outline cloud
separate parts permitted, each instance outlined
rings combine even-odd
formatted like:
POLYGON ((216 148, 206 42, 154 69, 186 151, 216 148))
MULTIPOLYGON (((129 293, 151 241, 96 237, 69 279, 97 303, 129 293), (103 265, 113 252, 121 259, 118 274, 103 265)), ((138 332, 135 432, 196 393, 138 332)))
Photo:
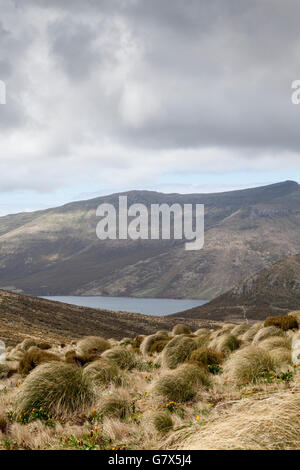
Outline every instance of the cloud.
POLYGON ((219 174, 237 171, 254 171, 266 173, 271 169, 299 169, 299 123, 300 107, 291 104, 291 82, 300 77, 299 1, 286 0, 241 2, 237 0, 212 0, 208 2, 173 0, 110 0, 94 1, 64 0, 42 1, 0 0, 1 15, 0 32, 0 77, 7 85, 7 105, 0 107, 0 185, 3 192, 30 189, 42 192, 73 185, 103 183, 122 187, 130 185, 155 185, 162 176, 178 173, 207 172, 219 174))

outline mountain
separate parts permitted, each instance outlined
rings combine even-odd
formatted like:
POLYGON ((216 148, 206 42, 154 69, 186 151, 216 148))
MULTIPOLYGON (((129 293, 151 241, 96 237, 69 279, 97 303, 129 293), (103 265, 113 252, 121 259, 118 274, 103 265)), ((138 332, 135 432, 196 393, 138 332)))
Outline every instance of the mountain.
POLYGON ((36 212, 11 215, 0 218, 0 288, 33 295, 96 295, 211 299, 227 291, 243 279, 283 258, 300 252, 300 186, 292 180, 281 183, 250 189, 211 194, 166 194, 148 191, 131 191, 123 194, 128 196, 128 204, 142 203, 149 207, 153 203, 205 204, 205 248, 198 251, 185 251, 183 240, 110 240, 100 241, 96 236, 96 226, 100 219, 96 215, 96 208, 102 203, 118 204, 118 193, 85 201, 74 202, 60 207, 36 212))
MULTIPOLYGON (((174 325, 178 323, 178 318, 174 319, 165 317, 158 317, 132 313, 86 308, 29 296, 4 291, 0 290, 0 339, 8 345, 15 344, 28 337, 55 342, 63 342, 90 335, 97 335, 109 338, 121 339, 125 337, 133 337, 139 334, 150 334, 161 329, 171 330, 174 325)), ((194 331, 202 326, 214 327, 214 322, 190 319, 184 320, 194 331)))
POLYGON ((199 319, 204 318, 218 320, 231 320, 243 318, 248 319, 264 320, 269 315, 279 315, 287 313, 288 311, 300 309, 300 253, 296 256, 288 257, 253 275, 230 290, 214 299, 205 305, 172 315, 172 317, 178 316, 182 317, 199 319))

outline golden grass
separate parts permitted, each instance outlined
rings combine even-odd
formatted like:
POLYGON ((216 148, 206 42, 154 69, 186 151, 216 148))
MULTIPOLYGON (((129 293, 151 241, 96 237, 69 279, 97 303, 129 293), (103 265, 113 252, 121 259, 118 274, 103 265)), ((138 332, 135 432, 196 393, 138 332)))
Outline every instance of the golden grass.
MULTIPOLYGON (((129 449, 207 448, 211 449, 298 448, 299 442, 295 436, 299 418, 292 400, 299 395, 300 381, 300 369, 291 365, 291 358, 300 346, 300 332, 290 331, 278 336, 277 328, 271 336, 268 328, 260 328, 265 331, 257 345, 251 345, 244 339, 239 349, 233 352, 228 348, 225 354, 207 354, 207 347, 197 350, 197 343, 211 334, 216 343, 226 342, 237 325, 225 325, 215 332, 206 330, 198 335, 177 335, 169 341, 163 352, 137 354, 133 353, 135 339, 121 346, 120 342, 110 341, 111 348, 89 359, 90 363, 86 365, 84 360, 71 365, 62 361, 39 365, 24 379, 17 371, 18 365, 24 355, 37 349, 29 345, 27 353, 20 344, 7 354, 20 354, 19 361, 8 360, 9 375, 0 379, 0 449, 109 449, 124 446, 129 449), (53 426, 48 427, 42 418, 36 418, 23 425, 16 414, 8 415, 9 410, 18 412, 35 407, 45 407, 52 415, 53 426), (167 347, 176 351, 174 368, 169 370, 164 357, 167 347), (222 357, 223 362, 215 375, 209 372, 208 364, 222 357), (282 427, 282 439, 280 443, 279 431, 282 427), (119 362, 124 369, 120 371, 119 362)), ((68 345, 52 347, 51 352, 62 358, 71 354, 76 344, 70 341, 68 345)), ((253 325, 239 339, 253 330, 253 325)), ((159 330, 158 335, 167 334, 159 330)))
POLYGON ((182 445, 183 449, 245 450, 279 450, 300 449, 300 392, 293 394, 289 391, 268 398, 256 401, 244 400, 223 413, 206 426, 202 427, 198 432, 194 428, 194 436, 182 445))
POLYGON ((265 327, 259 330, 255 335, 253 339, 253 344, 257 344, 266 339, 270 337, 278 336, 285 337, 285 334, 281 329, 274 326, 268 326, 270 327, 265 327))

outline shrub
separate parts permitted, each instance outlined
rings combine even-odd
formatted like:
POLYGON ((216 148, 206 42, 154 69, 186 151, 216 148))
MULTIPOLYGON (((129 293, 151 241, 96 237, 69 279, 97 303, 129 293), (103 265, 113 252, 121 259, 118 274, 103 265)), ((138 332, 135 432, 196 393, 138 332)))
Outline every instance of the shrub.
POLYGON ((297 318, 291 315, 283 315, 281 316, 267 317, 266 321, 265 319, 264 327, 268 327, 273 326, 280 328, 285 331, 286 331, 290 329, 297 329, 298 325, 297 318))
POLYGON ((88 362, 88 361, 92 360, 111 347, 110 343, 106 340, 101 337, 93 336, 89 336, 84 338, 78 342, 77 347, 77 352, 80 357, 88 362))
POLYGON ((194 361, 205 366, 216 364, 220 364, 224 360, 224 356, 223 354, 206 347, 202 347, 202 348, 197 349, 192 352, 190 358, 191 361, 194 361))
POLYGON ((42 350, 35 348, 36 349, 31 349, 26 351, 23 356, 19 363, 18 372, 23 376, 27 375, 29 372, 39 365, 43 363, 54 361, 60 361, 60 358, 56 355, 47 351, 42 350))
POLYGON ((125 390, 120 390, 111 394, 105 395, 100 402, 99 411, 103 416, 111 416, 122 419, 126 418, 131 415, 132 409, 132 403, 128 394, 125 390))
POLYGON ((51 362, 39 366, 32 371, 26 378, 21 386, 16 400, 15 407, 18 413, 39 408, 44 408, 56 416, 62 416, 84 411, 91 406, 94 400, 94 395, 92 385, 88 377, 84 377, 81 370, 73 365, 57 362, 51 362))
POLYGON ((162 433, 168 432, 169 430, 173 428, 173 422, 170 411, 157 411, 154 415, 153 419, 153 423, 157 431, 161 432, 162 433))
POLYGON ((258 331, 263 328, 263 323, 259 322, 258 322, 254 324, 241 336, 241 339, 244 341, 251 342, 258 331))
POLYGON ((164 331, 160 331, 152 335, 145 337, 145 338, 141 345, 141 350, 144 355, 150 354, 149 353, 150 351, 152 346, 155 342, 163 340, 167 340, 169 339, 168 332, 164 331))
POLYGON ((104 358, 100 358, 100 359, 93 362, 88 365, 84 368, 83 373, 84 377, 88 377, 91 381, 97 385, 106 385, 112 382, 116 383, 118 380, 120 372, 118 367, 115 363, 104 358))
POLYGON ((295 310, 297 311, 292 311, 287 314, 290 316, 292 316, 297 319, 298 324, 298 328, 300 324, 300 310, 295 310))
POLYGON ((191 352, 197 348, 196 342, 191 338, 184 336, 175 336, 166 346, 163 351, 162 355, 162 359, 163 365, 169 368, 174 369, 180 364, 186 361, 190 356, 191 352))
POLYGON ((110 360, 120 367, 122 369, 127 369, 129 370, 135 367, 136 362, 136 358, 134 353, 131 351, 124 348, 118 347, 107 350, 103 353, 102 357, 103 357, 110 360))
POLYGON ((210 383, 209 375, 204 369, 193 364, 184 364, 174 371, 169 372, 159 377, 154 386, 154 390, 168 400, 172 400, 178 402, 183 402, 191 400, 196 394, 199 387, 208 387, 210 383))
POLYGON ((190 328, 187 325, 183 324, 178 324, 173 327, 172 332, 173 335, 190 334, 191 332, 190 328))
POLYGON ((270 327, 265 327, 259 330, 255 335, 253 339, 253 344, 257 344, 266 339, 270 337, 276 336, 280 336, 284 337, 286 335, 285 334, 281 329, 274 326, 268 326, 270 327))
POLYGON ((158 353, 162 352, 168 342, 168 340, 161 340, 153 343, 149 351, 150 355, 153 355, 154 353, 158 353))
POLYGON ((242 323, 244 324, 237 325, 232 329, 231 330, 231 334, 237 337, 242 335, 247 331, 250 329, 251 325, 250 325, 246 323, 242 323))
POLYGON ((275 363, 269 352, 261 348, 253 346, 249 346, 235 352, 227 361, 224 366, 224 374, 238 383, 249 382, 256 382, 262 374, 269 372, 274 371, 275 367, 275 363))

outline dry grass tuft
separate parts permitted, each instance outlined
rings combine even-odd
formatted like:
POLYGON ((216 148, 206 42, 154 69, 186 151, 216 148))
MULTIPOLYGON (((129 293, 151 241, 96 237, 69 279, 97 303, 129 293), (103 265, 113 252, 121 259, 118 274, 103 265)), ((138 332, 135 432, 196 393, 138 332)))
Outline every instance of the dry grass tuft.
POLYGON ((160 331, 152 335, 145 337, 140 347, 142 354, 145 355, 149 354, 153 344, 159 341, 168 341, 169 337, 168 332, 164 331, 160 331))
POLYGON ((265 327, 259 330, 255 335, 253 339, 253 344, 257 344, 266 339, 270 337, 277 336, 285 337, 285 333, 281 329, 274 326, 268 326, 270 327, 265 327))
POLYGON ((167 344, 162 353, 162 362, 163 366, 173 369, 177 367, 180 364, 184 362, 189 358, 192 351, 196 349, 197 345, 194 339, 185 336, 177 335, 167 344))
POLYGON ((25 376, 32 370, 40 364, 55 361, 60 361, 61 359, 57 355, 44 350, 42 350, 35 348, 31 348, 25 352, 22 358, 19 363, 18 372, 23 376, 25 376))
POLYGON ((172 332, 173 335, 190 334, 191 332, 190 328, 187 325, 183 324, 178 324, 173 327, 172 332))
POLYGON ((224 357, 223 353, 220 353, 210 348, 203 347, 198 349, 197 349, 192 352, 190 358, 191 361, 197 362, 205 366, 216 364, 220 364, 224 361, 224 357))
POLYGON ((169 431, 173 428, 173 422, 171 414, 169 411, 158 411, 154 414, 153 419, 153 423, 157 431, 162 432, 160 433, 165 433, 169 431))
POLYGON ((132 412, 132 402, 129 393, 125 390, 119 389, 118 392, 114 392, 110 394, 105 395, 101 400, 99 406, 99 412, 104 416, 113 417, 117 418, 122 419, 129 417, 132 412))
POLYGON ((84 338, 78 342, 77 347, 77 354, 82 358, 87 360, 92 360, 100 355, 111 347, 110 343, 106 340, 100 337, 94 336, 89 336, 84 338))
POLYGON ((231 334, 237 337, 241 336, 248 331, 251 327, 252 326, 246 323, 244 323, 239 325, 238 325, 231 329, 231 334))
POLYGON ((253 339, 256 334, 259 330, 263 328, 263 324, 262 322, 258 322, 254 324, 241 336, 241 340, 248 342, 252 342, 253 339))
POLYGON ((120 377, 120 371, 118 366, 113 362, 109 360, 104 358, 100 358, 86 366, 83 370, 83 376, 88 377, 91 382, 97 385, 107 385, 111 383, 118 384, 120 377))
POLYGON ((299 392, 294 395, 289 392, 285 392, 259 401, 244 400, 236 405, 203 428, 187 442, 183 444, 182 448, 186 449, 231 450, 279 450, 300 449, 300 396, 299 392))
POLYGON ((113 362, 119 367, 122 369, 126 369, 129 370, 135 367, 137 361, 136 358, 135 354, 131 351, 127 349, 119 347, 118 347, 107 350, 103 353, 102 357, 108 359, 113 362))
POLYGON ((169 400, 177 402, 185 402, 192 399, 200 388, 206 388, 210 386, 211 382, 207 371, 203 368, 193 364, 183 364, 174 371, 166 373, 158 378, 154 386, 154 390, 160 395, 169 400))
POLYGON ((275 370, 275 362, 269 352, 261 348, 253 346, 249 346, 237 351, 231 355, 224 365, 224 372, 225 376, 237 383, 255 382, 265 373, 270 372, 275 370))
POLYGON ((91 382, 87 377, 83 377, 81 370, 72 365, 56 362, 49 363, 40 365, 29 374, 21 386, 16 401, 15 406, 18 413, 35 408, 45 407, 49 411, 55 415, 68 415, 86 410, 94 402, 94 395, 91 382))

